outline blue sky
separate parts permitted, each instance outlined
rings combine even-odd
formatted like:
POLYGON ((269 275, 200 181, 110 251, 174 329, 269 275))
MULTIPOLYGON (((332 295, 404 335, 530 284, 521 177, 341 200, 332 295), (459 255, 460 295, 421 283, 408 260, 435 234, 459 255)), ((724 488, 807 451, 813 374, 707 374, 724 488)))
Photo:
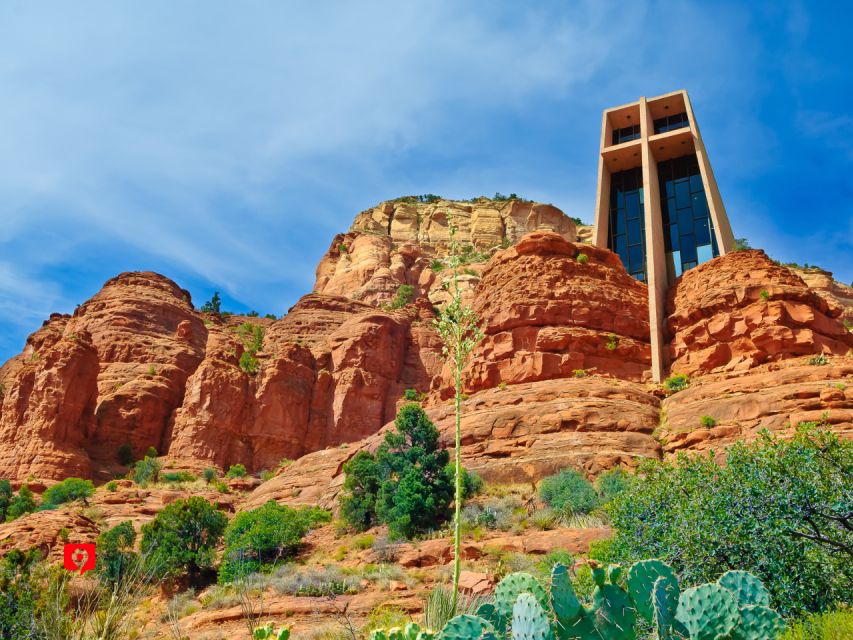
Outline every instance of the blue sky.
POLYGON ((197 306, 220 289, 228 309, 281 314, 312 287, 316 265, 335 233, 347 229, 356 212, 398 195, 428 193, 464 198, 501 191, 556 204, 570 215, 592 220, 601 109, 679 88, 688 88, 734 231, 779 260, 822 265, 847 284, 853 279, 853 134, 849 3, 749 2, 416 2, 36 2, 1 0, 0 5, 0 362, 22 349, 25 338, 53 311, 70 312, 117 272, 155 269, 190 290, 197 306))

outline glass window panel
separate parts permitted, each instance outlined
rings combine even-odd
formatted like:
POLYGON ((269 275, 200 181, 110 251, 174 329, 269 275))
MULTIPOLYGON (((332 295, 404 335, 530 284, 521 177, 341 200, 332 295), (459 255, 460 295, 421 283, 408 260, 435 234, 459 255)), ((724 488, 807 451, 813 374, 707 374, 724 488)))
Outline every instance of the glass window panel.
POLYGON ((687 234, 680 237, 680 248, 682 259, 685 263, 689 261, 696 263, 697 258, 695 236, 692 234, 687 234))
POLYGON ((691 192, 695 193, 703 191, 703 187, 701 177, 698 173, 693 173, 690 177, 690 188, 691 192))
POLYGON ((675 187, 673 182, 671 179, 667 179, 665 183, 665 192, 667 198, 675 196, 675 187))
POLYGON ((639 198, 637 192, 631 192, 625 195, 626 209, 626 215, 629 220, 638 219, 639 217, 639 198))
POLYGON ((700 217, 708 217, 708 210, 706 198, 704 192, 701 192, 692 194, 692 204, 694 212, 694 217, 698 218, 700 217))
POLYGON ((618 209, 616 218, 615 233, 618 234, 624 234, 626 230, 625 209, 618 209))
POLYGON ((642 243, 642 229, 639 218, 632 220, 628 220, 627 224, 628 234, 628 244, 630 245, 642 243))
POLYGON ((696 265, 697 267, 697 262, 695 261, 691 261, 687 262, 683 262, 683 268, 685 271, 695 267, 696 265))
POLYGON ((672 250, 678 250, 680 245, 679 244, 678 226, 674 224, 669 227, 668 242, 672 250))
POLYGON ((707 217, 705 218, 696 220, 694 228, 697 245, 709 245, 709 250, 711 241, 710 236, 710 231, 707 217))
POLYGON ((619 190, 616 194, 616 204, 617 208, 621 208, 625 206, 625 195, 623 190, 619 190))
POLYGON ((712 248, 710 244, 705 244, 697 247, 697 257, 700 264, 709 260, 713 258, 713 253, 712 248))
POLYGON ((689 187, 689 183, 685 180, 680 180, 675 183, 675 190, 676 202, 678 209, 691 206, 691 196, 689 187))
POLYGON ((673 251, 673 258, 675 274, 675 277, 679 277, 682 273, 682 266, 681 255, 680 251, 673 251))
POLYGON ((619 235, 614 238, 614 242, 615 252, 622 256, 626 255, 627 246, 626 239, 625 235, 619 235))
POLYGON ((629 247, 628 252, 630 268, 633 271, 642 269, 643 261, 642 245, 634 245, 629 247))
POLYGON ((681 234, 690 233, 693 228, 693 213, 691 208, 686 208, 677 210, 677 218, 680 231, 681 234))

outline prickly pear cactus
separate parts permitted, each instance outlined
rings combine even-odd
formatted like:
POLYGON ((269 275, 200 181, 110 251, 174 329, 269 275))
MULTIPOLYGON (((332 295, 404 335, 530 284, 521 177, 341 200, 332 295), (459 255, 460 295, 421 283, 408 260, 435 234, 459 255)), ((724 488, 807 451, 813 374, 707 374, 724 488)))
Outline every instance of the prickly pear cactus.
POLYGON ((581 613, 581 605, 575 593, 571 583, 567 566, 556 562, 551 573, 551 605, 560 625, 567 626, 576 620, 581 613))
POLYGON ((592 607, 595 628, 602 640, 635 640, 635 633, 636 616, 633 603, 627 593, 617 585, 605 584, 594 588, 592 600, 592 607))
POLYGON ((785 624, 783 619, 777 612, 763 605, 746 605, 739 608, 740 620, 730 636, 731 640, 776 640, 785 629, 785 624))
POLYGON ((682 624, 688 632, 691 640, 714 640, 718 637, 727 637, 739 622, 740 616, 735 599, 731 592, 716 583, 711 583, 688 589, 682 592, 675 615, 676 620, 682 624))
POLYGON ((513 608, 511 632, 513 640, 553 640, 550 620, 545 610, 535 597, 528 593, 523 593, 518 596, 513 608))
POLYGON ((549 605, 549 598, 541 584, 532 575, 522 572, 517 572, 505 576, 498 585, 495 591, 495 607, 497 615, 504 620, 509 620, 512 616, 513 608, 519 595, 523 593, 528 593, 534 596, 541 606, 546 610, 549 605))
POLYGON ((505 626, 506 620, 498 615, 495 605, 491 603, 484 603, 479 606, 475 612, 475 615, 486 620, 493 625, 498 632, 503 633, 505 630, 506 624, 505 626))
POLYGON ((255 628, 252 635, 253 640, 288 640, 290 636, 290 629, 286 627, 276 631, 271 623, 270 623, 262 627, 255 628))
POLYGON ((746 571, 733 570, 725 573, 718 579, 718 583, 730 591, 734 596, 737 602, 738 606, 742 607, 746 605, 760 605, 765 607, 769 607, 770 601, 769 593, 760 580, 752 574, 746 571))
POLYGON ((654 583, 651 598, 654 613, 653 620, 658 636, 658 640, 668 640, 672 637, 671 630, 679 598, 679 586, 676 579, 661 574, 654 583))
POLYGON ((670 584, 674 585, 675 599, 672 609, 673 613, 677 604, 678 590, 678 583, 673 571, 668 565, 658 559, 640 561, 634 564, 628 569, 626 581, 627 589, 636 607, 638 614, 648 622, 652 622, 655 615, 652 596, 656 581, 662 577, 670 584))
POLYGON ((464 614, 453 617, 444 627, 439 635, 440 640, 475 640, 479 639, 487 634, 497 635, 493 626, 486 620, 477 616, 464 614))

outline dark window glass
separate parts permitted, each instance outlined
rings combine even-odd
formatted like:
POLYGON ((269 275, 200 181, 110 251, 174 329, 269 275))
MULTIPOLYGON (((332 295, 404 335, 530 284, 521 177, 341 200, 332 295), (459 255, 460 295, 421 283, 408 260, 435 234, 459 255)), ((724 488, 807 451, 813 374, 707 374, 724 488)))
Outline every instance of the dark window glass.
POLYGON ((665 237, 665 249, 673 261, 670 271, 675 275, 695 266, 701 261, 708 259, 709 252, 706 247, 699 256, 698 246, 707 247, 710 243, 712 256, 718 256, 719 252, 710 215, 707 201, 698 168, 698 163, 694 154, 658 163, 659 184, 661 197, 662 220, 665 237))
POLYGON ((614 238, 614 251, 621 256, 627 254, 627 250, 626 235, 619 235, 614 238))
POLYGON ((628 220, 628 245, 639 244, 642 242, 642 230, 640 220, 639 218, 632 220, 628 220))
POLYGON ((628 247, 629 262, 632 270, 638 270, 642 267, 643 261, 643 251, 641 245, 634 245, 628 247))
POLYGON ((632 192, 626 195, 626 213, 628 220, 638 219, 640 212, 639 197, 636 192, 632 192))
POLYGON ((610 224, 609 247, 619 255, 628 273, 635 277, 645 279, 645 248, 642 185, 642 176, 641 169, 638 168, 611 174, 611 183, 610 200, 611 204, 616 203, 610 211, 610 224))
POLYGON ((634 125, 632 126, 616 129, 612 132, 612 144, 615 145, 637 139, 640 137, 640 125, 634 125))
POLYGON ((655 133, 661 133, 689 126, 689 123, 686 112, 681 113, 668 116, 654 120, 654 129, 655 133))

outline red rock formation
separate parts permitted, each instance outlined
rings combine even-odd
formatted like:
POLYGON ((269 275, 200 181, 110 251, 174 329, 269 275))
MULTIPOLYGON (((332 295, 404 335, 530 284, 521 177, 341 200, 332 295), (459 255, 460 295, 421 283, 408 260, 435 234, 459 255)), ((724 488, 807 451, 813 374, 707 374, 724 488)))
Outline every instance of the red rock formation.
POLYGON ((672 371, 690 374, 703 373, 719 369, 734 370, 748 369, 762 363, 807 354, 846 354, 853 346, 853 336, 840 321, 841 307, 816 294, 792 271, 771 261, 762 251, 752 250, 732 253, 708 262, 686 272, 669 291, 667 329, 671 339, 672 371))
POLYGON ((650 367, 649 330, 646 286, 627 275, 616 254, 593 246, 572 244, 554 232, 535 232, 526 236, 515 246, 500 252, 488 263, 476 294, 475 310, 480 318, 485 337, 475 355, 466 378, 466 391, 495 387, 500 382, 512 383, 572 376, 576 370, 590 370, 639 381, 650 367), (586 264, 577 260, 579 252, 588 257, 586 264))

